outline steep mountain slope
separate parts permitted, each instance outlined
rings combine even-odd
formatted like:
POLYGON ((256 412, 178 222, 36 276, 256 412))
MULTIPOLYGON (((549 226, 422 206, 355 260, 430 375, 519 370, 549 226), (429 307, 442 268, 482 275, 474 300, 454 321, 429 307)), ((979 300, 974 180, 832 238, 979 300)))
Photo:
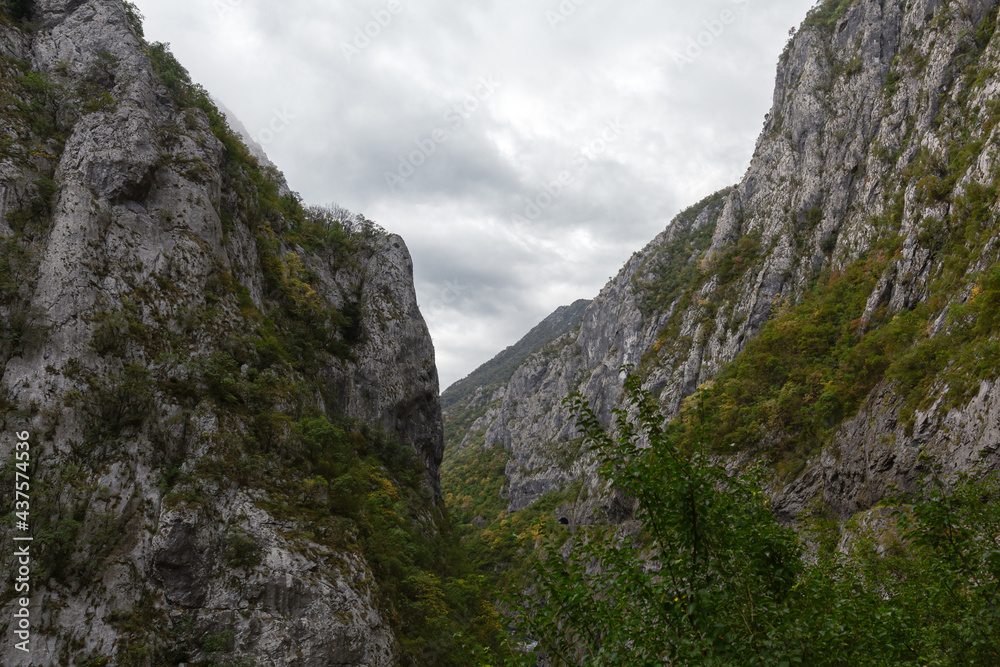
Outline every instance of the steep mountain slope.
POLYGON ((575 424, 568 415, 562 399, 575 392, 585 395, 601 418, 610 419, 612 409, 619 407, 622 388, 622 366, 638 364, 657 337, 668 317, 666 313, 643 314, 632 281, 644 270, 654 271, 663 258, 657 254, 659 248, 670 247, 684 261, 692 261, 709 239, 725 200, 725 193, 719 193, 703 201, 677 218, 670 227, 642 251, 635 255, 587 309, 578 333, 529 358, 513 375, 497 418, 486 430, 485 447, 501 446, 511 452, 506 471, 510 512, 522 509, 549 491, 565 487, 569 482, 589 475, 589 462, 580 456, 580 445, 575 424))
MULTIPOLYGON (((164 46, 145 44, 135 9, 119 0, 5 2, 0 18, 0 125, 0 415, 4 488, 12 490, 17 472, 31 477, 30 529, 5 523, 0 552, 10 565, 16 536, 33 536, 30 586, 31 654, 18 650, 12 624, 22 594, 8 577, 0 596, 0 661, 5 665, 297 664, 302 665, 452 664, 449 649, 456 614, 465 614, 475 593, 457 579, 439 501, 438 469, 444 444, 433 346, 415 301, 410 258, 403 241, 365 220, 304 207, 273 168, 259 164, 164 46), (15 465, 15 432, 31 444, 30 465, 15 465)), ((4 492, 4 517, 14 510, 12 493, 4 492)))
POLYGON ((446 410, 455 404, 467 402, 478 392, 495 389, 506 383, 517 368, 529 355, 545 345, 569 332, 580 323, 584 311, 590 302, 581 299, 568 306, 560 307, 536 326, 519 341, 498 354, 466 377, 456 382, 442 392, 441 398, 442 406, 446 410))
POLYGON ((996 468, 1000 403, 997 313, 999 283, 997 126, 1000 119, 999 45, 996 0, 944 1, 826 0, 813 10, 781 56, 773 105, 743 181, 680 216, 612 280, 586 312, 581 330, 560 350, 534 354, 514 373, 496 418, 487 428, 486 445, 503 445, 511 454, 506 469, 510 511, 522 509, 546 494, 584 480, 577 509, 581 521, 601 507, 613 518, 628 515, 628 505, 603 492, 588 458, 583 455, 563 397, 579 390, 606 422, 621 393, 620 365, 633 364, 670 415, 687 414, 677 428, 694 428, 696 419, 720 455, 736 455, 734 465, 762 459, 773 471, 775 507, 780 516, 791 521, 818 501, 842 519, 873 505, 893 484, 906 489, 918 474, 920 451, 939 457, 947 472, 970 469, 982 454, 996 468))
MULTIPOLYGON (((441 468, 442 487, 446 494, 446 500, 457 522, 466 535, 486 526, 486 518, 499 535, 493 536, 488 528, 478 536, 488 538, 476 543, 465 542, 471 558, 489 570, 494 562, 509 559, 509 553, 514 547, 511 526, 496 523, 506 506, 504 471, 510 454, 506 448, 485 446, 486 429, 495 421, 503 404, 504 396, 513 375, 523 361, 534 353, 549 354, 561 348, 574 337, 591 302, 580 300, 571 305, 560 307, 516 343, 447 389, 442 396, 443 412, 445 423, 445 453, 441 468), (499 551, 506 556, 495 555, 499 551)), ((526 522, 535 517, 522 516, 526 522)))
POLYGON ((567 334, 580 324, 584 312, 589 303, 585 300, 580 300, 571 305, 560 307, 521 339, 478 368, 465 378, 456 382, 442 393, 441 399, 446 422, 445 439, 446 451, 453 454, 470 443, 472 434, 481 429, 478 425, 489 424, 493 420, 492 413, 498 408, 510 378, 521 363, 531 354, 567 334))
POLYGON ((268 167, 275 167, 268 157, 264 149, 251 134, 244 124, 239 119, 235 114, 217 99, 212 98, 213 103, 225 117, 227 123, 236 135, 241 139, 248 150, 261 166, 268 167))

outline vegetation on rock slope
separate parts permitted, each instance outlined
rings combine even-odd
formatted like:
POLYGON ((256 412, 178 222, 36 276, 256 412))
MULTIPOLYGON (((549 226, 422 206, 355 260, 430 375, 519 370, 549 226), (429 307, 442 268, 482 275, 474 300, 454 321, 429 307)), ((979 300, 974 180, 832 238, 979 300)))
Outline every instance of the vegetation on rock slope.
POLYGON ((570 331, 579 324, 590 301, 586 300, 579 300, 568 306, 560 308, 534 328, 514 345, 509 347, 481 366, 468 376, 454 383, 442 393, 442 407, 446 410, 457 404, 466 404, 480 390, 486 394, 490 394, 496 389, 506 384, 520 365, 529 355, 570 331))
MULTIPOLYGON (((940 419, 951 409, 963 409, 1000 379, 1000 259, 997 245, 1000 180, 989 150, 1000 116, 995 97, 997 8, 993 7, 972 30, 962 31, 945 67, 949 74, 925 140, 907 131, 892 150, 874 145, 867 170, 881 178, 882 203, 854 233, 864 238, 863 249, 851 255, 834 233, 817 244, 814 260, 806 240, 824 221, 823 208, 786 212, 788 224, 772 247, 762 246, 761 230, 743 234, 711 256, 708 252, 715 229, 694 230, 658 252, 670 259, 657 271, 640 274, 635 282, 645 315, 672 315, 637 372, 643 378, 681 358, 697 343, 680 337, 682 329, 698 329, 703 344, 720 327, 740 328, 742 321, 725 320, 737 295, 760 274, 779 240, 788 242, 800 265, 813 262, 806 284, 782 294, 760 332, 694 396, 661 435, 663 451, 700 452, 700 460, 732 453, 768 464, 768 486, 794 480, 879 391, 891 396, 902 439, 911 435, 918 412, 940 419), (889 308, 893 285, 912 286, 915 276, 901 272, 905 257, 920 257, 927 275, 911 299, 889 308)), ((551 658, 577 664, 644 664, 624 647, 650 646, 650 665, 668 653, 684 664, 744 664, 739 655, 759 655, 759 664, 987 664, 997 662, 995 642, 980 639, 979 627, 995 627, 997 586, 997 485, 987 473, 945 480, 929 473, 911 495, 891 500, 903 523, 873 521, 864 515, 841 527, 820 503, 810 519, 822 558, 794 576, 795 592, 770 597, 747 591, 754 607, 712 594, 708 609, 668 608, 676 596, 643 563, 653 555, 651 533, 642 533, 629 550, 599 539, 601 530, 566 563, 555 547, 527 585, 541 584, 548 607, 531 607, 525 635, 545 642, 551 658), (649 627, 686 628, 692 631, 667 648, 649 627), (593 578, 593 559, 602 560, 614 576, 593 578), (747 619, 759 612, 761 626, 750 630, 747 619), (840 539, 849 556, 832 554, 840 539)), ((664 505, 674 491, 656 486, 663 469, 639 455, 603 472, 624 489, 657 489, 640 508, 646 518, 681 510, 664 505)), ((909 33, 882 89, 887 106, 922 74, 935 43, 909 33)), ((762 478, 749 487, 735 480, 724 506, 761 524, 726 527, 727 539, 753 540, 779 529, 749 492, 762 488, 762 478)), ((825 1, 811 13, 803 28, 827 36, 857 2, 825 1)), ((733 595, 742 595, 742 577, 775 564, 765 560, 730 572, 733 595)), ((549 538, 562 545, 566 529, 551 526, 551 533, 533 535, 536 550, 549 538)), ((935 29, 944 28, 957 10, 947 3, 934 14, 935 29)), ((625 444, 601 439, 592 428, 591 437, 618 453, 625 444)), ((470 459, 465 478, 475 481, 480 471, 470 459)), ((675 543, 668 539, 656 546, 673 555, 675 543)), ((848 65, 829 63, 842 76, 850 77, 848 65)))
POLYGON ((248 207, 259 224, 257 239, 275 307, 263 314, 244 305, 242 314, 254 333, 246 340, 233 341, 230 351, 205 360, 204 384, 177 390, 207 393, 209 398, 244 413, 250 437, 232 451, 238 457, 204 473, 220 483, 236 469, 242 471, 242 484, 267 490, 267 510, 302 527, 309 539, 328 544, 339 551, 359 549, 374 572, 381 602, 401 644, 401 664, 467 664, 466 644, 492 643, 496 626, 477 579, 467 566, 446 518, 440 514, 424 483, 422 466, 411 451, 363 425, 317 413, 304 398, 318 390, 315 362, 324 354, 351 355, 350 345, 357 340, 357 305, 333 312, 321 305, 307 270, 294 267, 295 255, 285 249, 299 247, 329 256, 335 264, 348 263, 365 250, 366 240, 383 232, 365 219, 341 221, 302 206, 296 194, 279 195, 276 179, 259 166, 203 91, 191 84, 186 74, 162 45, 152 45, 150 53, 162 79, 183 106, 199 108, 209 116, 214 133, 226 147, 228 191, 253 194, 251 200, 240 196, 235 205, 248 207), (456 642, 455 633, 464 629, 468 641, 456 642), (301 370, 290 377, 282 367, 301 370))
MULTIPOLYGON (((853 541, 838 551, 837 530, 819 516, 808 522, 803 534, 814 540, 810 557, 802 558, 806 546, 792 529, 778 525, 761 490, 763 471, 733 476, 709 457, 707 430, 678 437, 665 427, 659 408, 634 375, 627 383, 629 406, 617 412, 614 435, 607 433, 582 399, 575 399, 575 410, 591 446, 600 458, 602 474, 637 501, 641 530, 625 533, 602 527, 580 528, 571 536, 572 550, 547 548, 524 583, 533 594, 529 601, 512 597, 510 604, 521 610, 519 630, 539 643, 535 654, 523 657, 520 664, 535 664, 539 653, 553 665, 779 665, 993 665, 1000 660, 1000 483, 996 473, 944 482, 930 463, 919 490, 855 520, 853 541)), ((699 427, 711 425, 710 415, 699 400, 688 408, 699 427)))
MULTIPOLYGON (((303 549, 325 548, 342 559, 360 553, 374 575, 378 604, 398 640, 401 664, 470 665, 471 646, 496 644, 494 614, 426 480, 423 463, 394 436, 325 407, 338 405, 320 371, 327 364, 351 360, 364 335, 359 325, 365 304, 349 301, 337 308, 329 304, 311 260, 351 272, 369 257, 385 232, 360 216, 349 218, 303 205, 296 194, 283 194, 280 175, 258 164, 209 99, 163 44, 150 44, 147 56, 186 124, 160 127, 162 158, 194 182, 209 176, 209 164, 171 164, 171 148, 195 134, 203 118, 224 149, 222 193, 217 212, 228 235, 238 222, 251 227, 264 280, 263 300, 255 301, 246 287, 221 265, 207 283, 202 304, 175 308, 182 295, 180 272, 164 272, 148 284, 134 284, 131 299, 106 305, 91 315, 96 330, 89 348, 61 372, 75 388, 64 399, 84 423, 83 437, 64 460, 38 468, 33 507, 37 586, 77 590, 98 586, 104 572, 128 546, 129 516, 99 513, 97 481, 136 439, 149 440, 164 506, 212 513, 212 499, 236 490, 258 492, 259 505, 284 525, 283 538, 303 549), (184 433, 198 419, 211 414, 220 427, 197 460, 166 431, 160 417, 178 407, 184 433)), ((0 256, 0 366, 44 339, 44 318, 27 308, 42 244, 52 223, 53 175, 68 134, 82 115, 110 111, 116 104, 98 58, 93 75, 81 84, 67 72, 38 73, 25 62, 4 61, 2 81, 6 156, 21 161, 25 171, 36 174, 29 205, 7 213, 13 236, 3 238, 0 256)), ((153 585, 140 603, 103 619, 120 632, 115 664, 245 664, 231 638, 199 631, 193 612, 180 620, 166 618, 153 585)), ((260 564, 261 546, 234 524, 221 548, 228 572, 248 571, 260 564)), ((33 30, 32 25, 12 26, 27 16, 26 3, 6 4, 3 19, 9 29, 33 30)), ((0 421, 26 417, 51 418, 0 399, 0 421)), ((81 664, 106 664, 110 656, 71 656, 81 664)), ((14 474, 9 462, 0 471, 3 480, 14 474)))
POLYGON ((589 302, 581 299, 570 306, 561 308, 533 329, 521 340, 445 391, 443 395, 445 426, 445 454, 441 469, 442 489, 448 507, 472 566, 496 590, 503 588, 523 561, 519 555, 525 548, 532 549, 535 539, 543 530, 557 526, 556 509, 576 499, 579 485, 551 495, 524 511, 508 514, 504 490, 504 472, 509 456, 503 447, 484 448, 483 431, 472 433, 471 428, 477 420, 500 404, 500 400, 493 400, 493 394, 507 383, 521 362, 534 352, 544 348, 579 326, 589 302), (468 436, 471 443, 463 447, 463 442, 468 436))
MULTIPOLYGON (((774 523, 757 479, 730 478, 707 462, 710 454, 752 450, 793 476, 880 385, 901 397, 903 421, 937 401, 938 410, 965 403, 984 382, 999 378, 1000 270, 996 255, 998 181, 968 177, 999 118, 996 106, 983 109, 977 127, 944 112, 936 123, 951 143, 924 150, 893 174, 903 176, 897 204, 871 222, 877 239, 862 256, 834 269, 830 261, 805 291, 785 298, 758 337, 665 428, 640 392, 633 392, 653 448, 637 448, 627 420, 612 441, 580 406, 589 437, 605 461, 604 476, 637 498, 645 531, 608 543, 596 528, 588 546, 577 532, 571 558, 542 559, 534 580, 548 607, 527 610, 526 631, 551 655, 569 664, 661 664, 664 656, 696 664, 991 664, 996 662, 998 564, 997 485, 991 477, 950 486, 931 475, 911 497, 895 499, 879 535, 854 540, 846 556, 837 556, 838 530, 817 506, 812 523, 817 561, 803 565, 795 536, 774 523), (900 256, 907 206, 944 207, 945 215, 921 217, 915 238, 939 267, 920 302, 898 312, 867 307, 877 282, 900 256), (605 571, 598 579, 590 567, 596 558, 605 571)), ((336 403, 315 374, 324 361, 350 359, 360 338, 358 302, 335 308, 319 297, 317 277, 300 255, 308 250, 346 267, 363 257, 381 232, 367 221, 339 219, 283 194, 276 175, 260 167, 163 45, 151 45, 149 55, 178 107, 204 116, 225 150, 226 197, 219 212, 230 233, 236 220, 252 221, 267 291, 260 304, 227 272, 219 271, 201 304, 182 313, 163 312, 177 276, 159 275, 155 285, 135 287, 135 299, 93 314, 98 329, 91 346, 114 373, 75 363, 65 373, 78 389, 66 397, 86 423, 69 461, 42 480, 37 538, 43 576, 86 586, 100 574, 120 548, 121 517, 102 515, 87 504, 98 490, 89 486, 129 438, 143 432, 156 445, 165 503, 193 508, 205 505, 206 495, 237 487, 262 490, 264 508, 289 524, 288 539, 364 554, 376 577, 382 607, 402 642, 403 660, 412 664, 473 664, 496 652, 496 615, 483 598, 483 577, 498 583, 525 566, 530 551, 553 551, 571 536, 555 522, 554 509, 580 491, 574 487, 509 517, 500 496, 505 452, 474 447, 453 454, 445 487, 461 524, 483 518, 484 527, 466 534, 464 554, 421 480, 421 466, 390 435, 319 407, 336 403), (156 405, 181 405, 185 421, 207 409, 219 416, 225 429, 196 468, 153 427, 156 405)), ((68 87, 64 76, 33 73, 25 63, 6 62, 4 120, 34 152, 31 203, 7 216, 11 231, 0 256, 0 360, 20 355, 44 337, 44 321, 26 307, 38 250, 51 216, 54 166, 75 117, 115 107, 99 67, 85 85, 68 87)), ((689 308, 701 308, 709 329, 740 278, 759 266, 765 254, 759 235, 748 233, 715 257, 706 255, 714 228, 686 234, 667 249, 667 266, 643 287, 649 313, 675 312, 643 366, 655 365, 676 341, 681 318, 689 308)), ((121 665, 183 660, 224 661, 232 646, 220 635, 195 636, 176 623, 174 636, 159 636, 158 613, 151 601, 109 616, 125 637, 121 665)), ((967 40, 958 84, 974 92, 993 76, 979 60, 996 27, 994 11, 967 40)), ((260 547, 233 526, 224 551, 232 569, 252 568, 260 547)), ((827 1, 809 17, 806 26, 830 30, 852 3, 827 1)), ((902 60, 887 81, 886 95, 895 94, 902 60)), ((203 165, 188 164, 184 172, 194 180, 203 174, 203 165)), ((8 3, 8 19, 21 20, 17 3, 8 3)), ((817 225, 822 211, 808 211, 804 223, 817 225)), ((8 416, 16 408, 0 396, 0 409, 8 416)), ((166 143, 184 130, 163 127, 166 143)), ((28 154, 20 146, 4 145, 11 156, 28 154)), ((864 535, 863 516, 853 532, 864 535)))

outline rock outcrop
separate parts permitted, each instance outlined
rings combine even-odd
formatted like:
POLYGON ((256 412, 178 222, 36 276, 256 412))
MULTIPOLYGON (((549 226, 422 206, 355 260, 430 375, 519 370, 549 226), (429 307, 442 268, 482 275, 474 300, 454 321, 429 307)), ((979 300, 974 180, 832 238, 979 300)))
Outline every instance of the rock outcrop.
MULTIPOLYGON (((438 475, 443 446, 434 349, 415 300, 410 257, 403 242, 360 217, 347 219, 304 207, 272 167, 255 160, 164 47, 144 43, 138 16, 121 0, 35 0, 27 17, 0 14, 0 58, 3 68, 3 142, 0 163, 0 414, 3 479, 14 481, 12 433, 28 432, 32 446, 30 532, 32 536, 31 654, 18 650, 11 623, 19 600, 8 577, 0 601, 0 661, 5 665, 176 664, 227 659, 227 664, 396 665, 398 643, 385 598, 349 506, 363 491, 401 502, 394 516, 401 530, 433 535, 440 517, 438 475), (335 483, 362 468, 369 476, 356 493, 335 483), (349 463, 364 454, 367 468, 349 463)), ((0 540, 5 560, 13 553, 12 529, 0 540)))
MULTIPOLYGON (((894 350, 898 370, 935 345, 944 350, 923 379, 903 380, 885 373, 806 461, 775 473, 774 499, 778 515, 791 522, 819 498, 841 518, 872 506, 892 487, 908 489, 920 472, 920 451, 939 457, 947 472, 971 469, 980 458, 997 467, 997 365, 991 362, 972 367, 955 356, 962 324, 950 314, 977 299, 998 261, 997 111, 1000 106, 1000 48, 995 0, 902 2, 877 0, 831 1, 816 6, 780 57, 773 104, 742 182, 681 215, 610 282, 586 312, 581 329, 526 360, 514 374, 494 419, 486 428, 485 445, 508 448, 509 510, 517 510, 577 479, 599 488, 590 460, 578 454, 577 435, 562 400, 580 391, 606 422, 621 396, 621 365, 633 364, 670 416, 679 413, 686 399, 730 367, 767 326, 835 277, 855 270, 873 272, 866 307, 853 326, 856 340, 901 318, 921 318, 922 328, 894 350), (959 390, 953 377, 964 362, 976 385, 959 390)), ((772 460, 791 435, 764 423, 762 441, 738 460, 772 460)))

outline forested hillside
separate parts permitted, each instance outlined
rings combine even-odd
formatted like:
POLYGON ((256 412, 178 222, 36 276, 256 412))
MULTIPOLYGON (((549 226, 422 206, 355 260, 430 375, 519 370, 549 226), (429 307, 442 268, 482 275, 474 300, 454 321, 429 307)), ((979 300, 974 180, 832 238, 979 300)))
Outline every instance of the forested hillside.
POLYGON ((470 664, 469 648, 496 629, 475 580, 469 578, 441 502, 438 475, 443 439, 434 350, 414 295, 411 259, 402 239, 340 209, 305 206, 274 168, 257 160, 164 44, 146 43, 135 6, 120 0, 3 2, 0 23, 0 409, 4 528, 0 548, 8 572, 30 537, 30 591, 7 576, 0 588, 0 661, 5 665, 311 665, 470 664), (30 653, 22 649, 15 629, 30 634, 30 653), (30 502, 14 497, 15 480, 30 502))
MULTIPOLYGON (((519 366, 485 432, 484 452, 503 451, 505 501, 468 539, 500 547, 485 565, 494 571, 523 568, 525 554, 588 526, 612 524, 636 533, 646 559, 657 540, 648 522, 673 516, 660 539, 690 525, 671 508, 636 494, 651 478, 622 479, 628 456, 611 465, 597 432, 614 424, 627 372, 633 374, 671 424, 661 436, 655 428, 643 437, 668 451, 724 467, 730 473, 760 468, 767 517, 757 527, 770 535, 772 518, 801 530, 822 523, 822 540, 832 557, 868 543, 880 555, 857 585, 874 587, 902 606, 893 611, 870 599, 875 615, 898 613, 932 636, 912 664, 989 664, 995 645, 949 649, 948 632, 972 632, 978 610, 993 609, 989 591, 997 586, 993 490, 954 493, 951 484, 963 474, 978 485, 1000 466, 1000 332, 996 314, 1000 299, 1000 168, 996 149, 1000 104, 998 12, 997 2, 828 0, 813 9, 780 57, 773 103, 744 179, 683 213, 625 266, 587 309, 580 328, 558 348, 539 351, 519 366), (945 535, 959 527, 973 542, 955 548, 979 564, 948 582, 971 576, 978 582, 953 600, 960 619, 948 630, 907 614, 922 604, 938 605, 895 578, 877 579, 874 572, 910 573, 910 582, 955 563, 936 551, 920 551, 921 534, 945 535), (589 440, 569 403, 577 395, 593 412, 589 440), (935 501, 949 508, 937 524, 924 514, 935 501), (927 522, 900 528, 897 518, 911 512, 927 522), (520 516, 533 517, 511 540, 499 526, 524 526, 520 516)), ((588 586, 614 596, 637 581, 622 579, 609 590, 587 578, 585 558, 568 570, 550 568, 548 626, 532 626, 536 640, 556 626, 586 645, 610 664, 640 664, 610 657, 631 639, 587 634, 587 623, 627 617, 629 599, 603 606, 608 616, 585 615, 588 586), (559 622, 576 608, 582 620, 559 622)), ((827 653, 831 664, 911 664, 899 654, 862 652, 853 655, 827 653)), ((764 649, 755 640, 710 649, 704 634, 692 643, 703 656, 720 649, 718 664, 733 664, 725 651, 764 649)), ((761 503, 743 500, 727 507, 757 518, 761 503)), ((694 607, 687 607, 666 623, 693 623, 694 607)), ((800 646, 769 665, 811 655, 800 646)), ((879 641, 853 634, 843 640, 872 648, 879 641)), ((719 521, 726 540, 745 529, 719 521)), ((496 473, 501 455, 493 453, 482 465, 496 473)), ((748 555, 747 567, 765 567, 748 555)), ((897 641, 916 641, 903 631, 897 641)))
POLYGON ((340 207, 307 206, 263 156, 253 154, 165 44, 147 42, 136 6, 121 0, 0 0, 0 476, 4 490, 0 557, 13 573, 20 544, 30 542, 30 591, 10 576, 0 587, 0 661, 5 665, 729 665, 1000 665, 1000 45, 998 0, 821 0, 779 56, 773 104, 743 179, 681 212, 591 300, 559 309, 516 344, 440 396, 433 344, 417 304, 411 258, 403 239, 340 207), (30 619, 32 654, 17 647, 22 608, 30 619))

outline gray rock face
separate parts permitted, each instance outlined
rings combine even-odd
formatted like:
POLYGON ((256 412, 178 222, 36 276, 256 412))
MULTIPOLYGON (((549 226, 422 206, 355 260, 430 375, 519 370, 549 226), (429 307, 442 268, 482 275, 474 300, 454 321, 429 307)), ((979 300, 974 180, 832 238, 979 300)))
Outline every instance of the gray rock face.
MULTIPOLYGON (((31 600, 33 631, 30 657, 15 648, 11 632, 0 637, 0 661, 5 665, 60 665, 107 657, 111 664, 140 664, 141 656, 185 663, 211 659, 217 653, 263 665, 392 665, 397 642, 383 612, 372 572, 346 526, 339 543, 284 512, 267 486, 278 474, 248 447, 284 447, 294 440, 291 425, 298 409, 355 420, 414 451, 425 473, 423 515, 436 512, 442 431, 433 345, 416 303, 410 256, 401 238, 370 229, 356 232, 347 251, 309 250, 269 230, 288 223, 285 214, 261 210, 260 188, 288 194, 280 175, 265 169, 265 182, 252 183, 238 170, 201 109, 181 108, 160 81, 123 4, 116 0, 35 0, 32 31, 0 21, 0 51, 12 82, 22 76, 12 61, 26 61, 52 83, 53 136, 38 136, 26 118, 6 114, 2 121, 15 143, 0 158, 0 241, 17 259, 12 281, 0 280, 0 322, 6 342, 0 349, 0 421, 5 433, 28 430, 35 448, 34 521, 53 532, 35 535, 38 562, 31 600), (296 355, 262 333, 282 297, 289 313, 354 313, 315 354, 315 374, 292 366, 296 355), (205 370, 218 361, 221 384, 204 396, 205 370), (234 360, 271 354, 275 360, 262 372, 234 360), (254 418, 252 402, 273 406, 254 418), (254 399, 250 386, 268 388, 254 399)), ((317 509, 329 500, 326 485, 304 480, 294 501, 317 509)), ((13 593, 7 581, 0 614, 13 619, 13 593)), ((14 444, 4 437, 0 459, 11 460, 14 444)), ((8 534, 0 544, 5 555, 13 552, 8 534)))
POLYGON ((580 445, 575 424, 562 400, 576 392, 586 397, 600 418, 610 420, 613 409, 619 407, 625 366, 638 366, 654 344, 670 312, 644 316, 635 285, 637 275, 654 267, 659 261, 658 250, 684 235, 714 226, 720 211, 719 204, 707 206, 689 221, 681 221, 670 227, 640 252, 636 254, 588 307, 579 330, 562 337, 528 359, 513 375, 496 418, 486 431, 484 446, 505 446, 512 453, 506 469, 511 512, 522 509, 547 492, 561 488, 574 479, 587 478, 594 483, 591 461, 578 457, 580 445))
POLYGON ((257 159, 260 164, 276 168, 267 155, 264 149, 235 114, 217 99, 213 98, 214 104, 225 114, 227 121, 232 129, 239 135, 253 156, 257 159))
POLYGON ((399 236, 392 235, 377 240, 374 250, 362 266, 360 275, 348 274, 349 280, 341 284, 344 292, 360 283, 361 288, 354 298, 364 305, 363 330, 367 333, 357 352, 359 359, 330 367, 326 380, 339 397, 339 406, 350 415, 367 422, 380 424, 423 459, 429 485, 440 495, 438 471, 444 450, 438 378, 433 344, 418 306, 413 280, 413 263, 405 244, 399 236))
POLYGON ((887 387, 880 387, 869 399, 859 414, 841 427, 834 439, 794 483, 774 491, 775 507, 779 517, 791 521, 807 510, 809 501, 821 497, 839 517, 850 517, 871 507, 896 489, 912 488, 923 468, 919 459, 922 452, 941 461, 944 474, 975 470, 983 460, 991 468, 997 469, 1000 447, 1000 394, 996 382, 982 382, 978 395, 961 408, 940 411, 943 396, 926 411, 918 411, 911 433, 898 418, 900 399, 887 387))
MULTIPOLYGON (((868 312, 902 313, 933 298, 932 284, 950 260, 934 241, 947 233, 947 214, 961 210, 964 193, 992 187, 997 176, 997 125, 994 114, 1000 87, 994 71, 1000 61, 1000 42, 995 35, 997 1, 976 0, 958 5, 931 0, 909 3, 858 0, 834 16, 814 13, 791 40, 779 63, 774 101, 744 179, 725 195, 723 205, 703 210, 695 223, 683 216, 626 265, 589 308, 580 332, 529 358, 514 375, 497 416, 487 430, 485 444, 508 447, 512 456, 507 470, 511 510, 523 508, 542 495, 581 478, 596 486, 591 462, 575 454, 575 432, 561 401, 572 392, 581 392, 606 422, 621 395, 621 364, 637 364, 645 382, 671 415, 701 384, 711 381, 761 330, 780 304, 795 303, 822 271, 838 271, 878 251, 878 243, 897 235, 902 241, 868 300, 868 312), (664 261, 695 290, 691 299, 673 298, 650 309, 641 307, 659 289, 664 261), (707 247, 685 255, 676 240, 692 225, 710 225, 713 231, 707 247), (962 151, 975 151, 949 190, 933 191, 962 151), (736 256, 745 262, 724 279, 718 267, 736 256), (741 242, 755 250, 741 254, 741 242)), ((776 510, 791 521, 818 495, 844 516, 872 506, 894 482, 905 488, 918 474, 916 454, 921 447, 943 456, 948 470, 967 470, 981 454, 995 467, 997 421, 994 384, 986 382, 980 395, 965 406, 921 412, 911 436, 900 422, 901 402, 890 383, 883 383, 792 484, 775 486, 776 510)), ((960 279, 973 286, 979 272, 997 262, 997 233, 984 230, 964 247, 972 258, 960 279)), ((947 335, 943 304, 935 335, 947 335)), ((993 202, 988 219, 998 216, 993 202)), ((947 396, 947 385, 933 390, 947 396)))
POLYGON ((579 300, 573 304, 559 308, 537 325, 516 343, 510 346, 474 371, 468 376, 454 383, 442 393, 442 404, 447 412, 455 413, 463 408, 475 408, 488 402, 496 401, 496 397, 487 397, 506 385, 517 368, 529 355, 579 326, 584 313, 590 302, 585 300, 579 300))

